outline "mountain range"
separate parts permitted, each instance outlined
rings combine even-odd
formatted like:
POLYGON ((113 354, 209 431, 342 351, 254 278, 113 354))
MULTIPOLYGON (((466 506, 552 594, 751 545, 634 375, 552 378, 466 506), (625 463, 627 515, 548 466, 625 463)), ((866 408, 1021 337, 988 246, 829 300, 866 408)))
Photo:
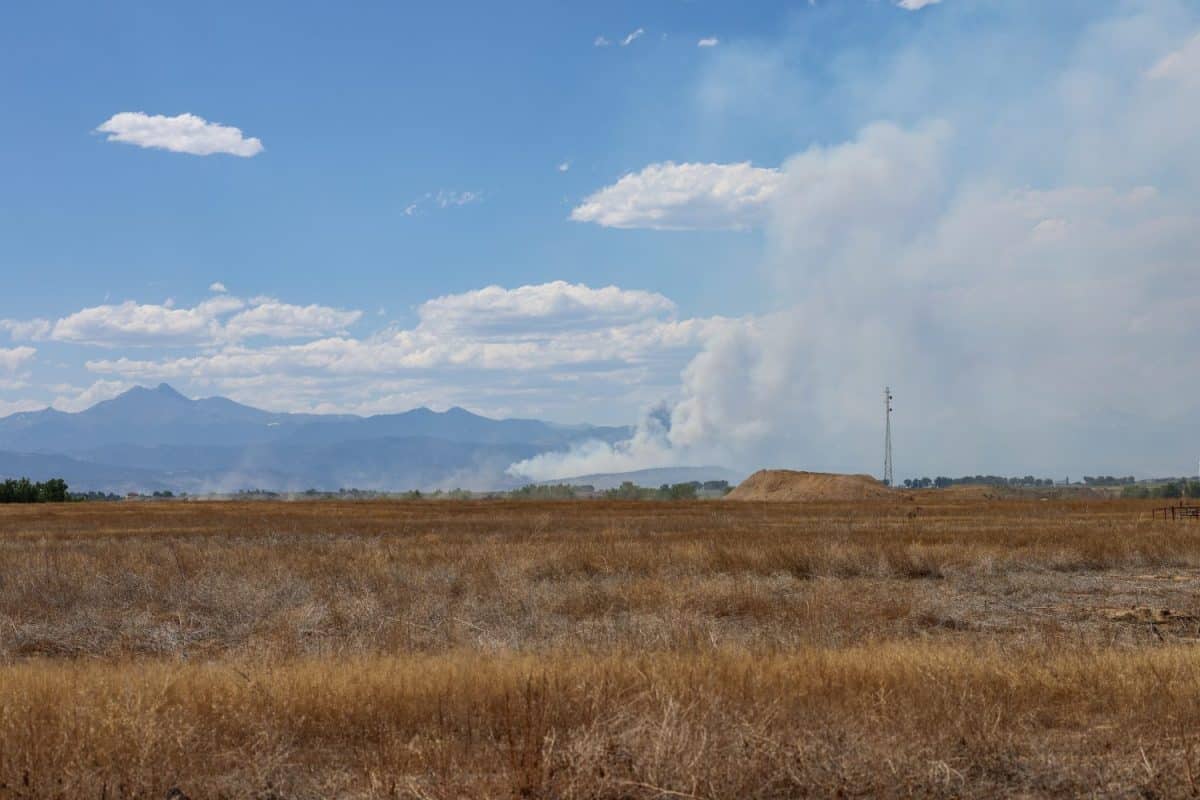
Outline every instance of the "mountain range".
POLYGON ((456 407, 440 413, 423 407, 402 413, 370 416, 275 413, 255 408, 220 397, 191 399, 164 383, 154 388, 137 387, 75 414, 49 409, 0 417, 0 477, 27 476, 35 480, 63 476, 74 491, 139 492, 166 490, 194 493, 227 492, 255 489, 284 492, 352 488, 395 491, 460 487, 479 490, 511 488, 524 482, 506 474, 507 466, 540 453, 565 450, 584 440, 621 441, 632 435, 632 428, 558 424, 526 419, 491 419, 456 407))

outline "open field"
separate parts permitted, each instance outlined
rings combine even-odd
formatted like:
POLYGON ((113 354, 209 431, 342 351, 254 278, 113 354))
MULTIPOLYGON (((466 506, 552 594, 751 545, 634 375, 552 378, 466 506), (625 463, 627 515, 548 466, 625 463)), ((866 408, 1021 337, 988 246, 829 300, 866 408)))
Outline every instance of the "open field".
POLYGON ((853 504, 522 502, 125 503, 0 507, 0 797, 165 797, 174 786, 193 798, 411 797, 711 798, 855 795, 985 795, 1194 796, 1200 774, 1200 524, 1151 521, 1148 503, 1112 500, 1038 502, 923 495, 908 502, 853 504))

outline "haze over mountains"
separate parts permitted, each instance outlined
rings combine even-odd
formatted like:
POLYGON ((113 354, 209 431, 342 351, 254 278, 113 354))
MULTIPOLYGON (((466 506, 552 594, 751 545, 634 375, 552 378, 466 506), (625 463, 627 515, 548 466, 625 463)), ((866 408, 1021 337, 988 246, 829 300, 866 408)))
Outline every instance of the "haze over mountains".
POLYGON ((505 473, 509 465, 544 452, 559 451, 586 440, 616 442, 630 437, 631 428, 555 424, 535 420, 486 418, 456 407, 440 413, 423 407, 402 413, 371 416, 295 414, 267 412, 220 397, 190 399, 164 383, 153 389, 137 387, 76 414, 49 409, 0 417, 0 476, 64 477, 74 490, 117 492, 168 490, 198 493, 261 489, 273 491, 334 490, 345 487, 381 490, 464 488, 481 490, 511 488, 526 482, 505 473))

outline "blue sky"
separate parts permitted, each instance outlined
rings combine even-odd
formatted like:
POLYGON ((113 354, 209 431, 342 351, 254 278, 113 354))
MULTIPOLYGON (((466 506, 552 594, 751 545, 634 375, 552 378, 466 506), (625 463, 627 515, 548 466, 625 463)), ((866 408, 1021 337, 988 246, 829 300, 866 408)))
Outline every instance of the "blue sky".
MULTIPOLYGON (((887 381, 912 402, 905 444, 922 449, 914 468, 1176 470, 1186 452, 1096 445, 1109 431, 1132 427, 1142 442, 1173 442, 1192 405, 1128 388, 1166 363, 1152 342, 1195 334, 1195 134, 1200 131, 1200 11, 1182 0, 859 0, 734 3, 710 0, 574 3, 7 3, 0 19, 0 251, 0 413, 51 405, 71 411, 140 383, 170 382, 191 395, 221 394, 270 409, 378 412, 457 404, 485 413, 610 423, 646 420, 629 448, 572 454, 573 463, 529 466, 547 473, 713 460, 871 469, 877 448, 877 395, 887 381), (1135 310, 1165 282, 1174 287, 1166 312, 1147 322, 1135 310)), ((1168 379, 1171 399, 1197 393, 1200 379, 1189 368, 1168 379)))
POLYGON ((753 244, 729 236, 703 242, 609 235, 565 222, 573 202, 625 171, 657 160, 779 159, 797 144, 776 139, 745 148, 731 136, 711 141, 689 132, 695 114, 694 85, 715 53, 695 45, 706 35, 769 36, 795 12, 785 4, 763 4, 750 16, 724 3, 607 3, 594 8, 545 1, 502 10, 487 3, 366 3, 334 8, 326 3, 98 4, 49 2, 8 4, 0 40, 4 106, 12 123, 1 134, 3 263, 31 267, 16 272, 17 309, 50 315, 109 297, 198 296, 218 277, 250 294, 288 292, 292 297, 353 306, 378 299, 396 314, 436 294, 472 289, 491 281, 522 284, 556 279, 637 283, 715 312, 729 291, 707 291, 690 277, 696 255, 714 246, 732 254, 753 253, 753 244), (193 113, 263 140, 266 150, 254 159, 196 158, 110 145, 91 131, 119 110, 169 115, 193 113), (480 193, 483 201, 457 212, 404 219, 401 212, 421 196, 442 191, 480 193), (597 35, 618 40, 640 27, 648 32, 630 47, 593 47, 597 35), (41 268, 65 275, 66 284, 46 292, 41 268))

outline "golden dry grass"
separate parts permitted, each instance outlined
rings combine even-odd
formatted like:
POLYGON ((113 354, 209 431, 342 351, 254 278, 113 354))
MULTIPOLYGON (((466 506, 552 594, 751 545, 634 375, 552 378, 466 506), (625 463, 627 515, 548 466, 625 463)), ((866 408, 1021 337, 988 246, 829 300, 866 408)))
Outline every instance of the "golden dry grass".
POLYGON ((191 797, 476 797, 614 798, 971 795, 1192 796, 1200 779, 1200 525, 1149 520, 1148 506, 1135 502, 929 502, 891 504, 617 503, 179 503, 0 508, 0 797, 164 797, 176 786, 191 797))

